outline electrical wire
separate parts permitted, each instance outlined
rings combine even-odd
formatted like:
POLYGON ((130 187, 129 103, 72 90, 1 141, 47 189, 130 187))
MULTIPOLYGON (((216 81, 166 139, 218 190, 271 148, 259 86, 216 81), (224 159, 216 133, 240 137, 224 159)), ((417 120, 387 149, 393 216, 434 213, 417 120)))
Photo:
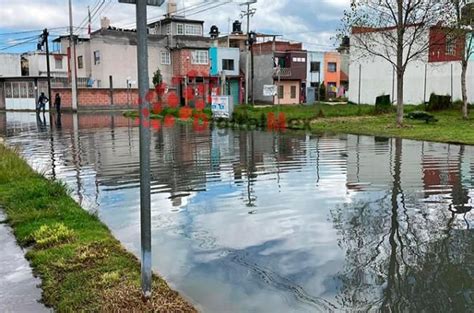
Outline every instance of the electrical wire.
POLYGON ((6 47, 0 48, 0 51, 2 51, 10 49, 14 47, 15 47, 26 44, 32 43, 39 40, 38 39, 39 36, 35 36, 35 37, 29 40, 27 40, 17 43, 11 45, 6 47))

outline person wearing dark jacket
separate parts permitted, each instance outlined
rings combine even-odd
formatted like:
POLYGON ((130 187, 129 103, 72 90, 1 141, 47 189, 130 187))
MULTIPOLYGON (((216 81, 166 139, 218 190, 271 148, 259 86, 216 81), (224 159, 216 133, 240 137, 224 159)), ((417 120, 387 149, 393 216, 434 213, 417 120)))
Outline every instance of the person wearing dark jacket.
POLYGON ((49 101, 49 99, 45 96, 44 92, 42 92, 38 99, 38 106, 37 110, 38 112, 42 110, 40 109, 43 109, 43 113, 45 113, 46 102, 47 104, 49 101))
POLYGON ((56 93, 55 98, 54 105, 58 114, 62 113, 61 112, 61 98, 59 93, 56 93))

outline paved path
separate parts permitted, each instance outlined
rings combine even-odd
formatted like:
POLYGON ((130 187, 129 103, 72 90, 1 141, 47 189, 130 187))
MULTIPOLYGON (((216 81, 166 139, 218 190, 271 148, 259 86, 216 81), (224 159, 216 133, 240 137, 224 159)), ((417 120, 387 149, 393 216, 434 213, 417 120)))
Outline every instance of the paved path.
POLYGON ((36 286, 40 284, 40 280, 34 277, 28 262, 24 256, 24 252, 17 244, 10 227, 6 224, 2 222, 6 219, 0 207, 0 247, 1 251, 0 256, 0 312, 30 313, 43 312, 52 312, 38 301, 41 297, 41 290, 36 286))

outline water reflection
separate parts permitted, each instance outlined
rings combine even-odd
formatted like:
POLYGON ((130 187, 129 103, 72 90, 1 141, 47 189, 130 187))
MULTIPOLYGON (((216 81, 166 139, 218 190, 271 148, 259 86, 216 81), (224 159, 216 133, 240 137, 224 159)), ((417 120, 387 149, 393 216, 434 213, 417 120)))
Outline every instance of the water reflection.
MULTIPOLYGON (((177 125, 172 128, 162 128, 154 132, 152 138, 152 204, 154 267, 176 288, 207 312, 422 311, 464 312, 473 306, 473 234, 471 229, 474 188, 474 147, 351 135, 329 136, 296 135, 281 133, 213 129, 197 132, 187 125, 177 125)), ((99 215, 126 247, 138 255, 139 244, 138 131, 133 122, 117 114, 88 114, 55 116, 52 129, 39 123, 35 114, 15 113, 0 114, 0 132, 7 135, 9 144, 20 145, 26 158, 35 168, 67 183, 80 204, 99 215)))

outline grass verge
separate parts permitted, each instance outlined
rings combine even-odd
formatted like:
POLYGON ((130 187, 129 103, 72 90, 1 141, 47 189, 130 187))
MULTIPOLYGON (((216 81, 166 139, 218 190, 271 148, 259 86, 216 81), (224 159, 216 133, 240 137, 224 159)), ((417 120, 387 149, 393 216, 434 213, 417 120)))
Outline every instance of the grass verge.
POLYGON ((0 202, 4 207, 8 220, 20 245, 31 247, 26 255, 35 273, 42 279, 42 302, 60 312, 105 312, 113 311, 160 312, 196 312, 196 310, 177 293, 169 288, 165 281, 155 275, 153 279, 153 298, 146 303, 141 300, 140 275, 140 265, 136 257, 124 249, 104 224, 84 210, 70 197, 64 184, 48 180, 31 169, 25 161, 14 151, 0 144, 0 202))
MULTIPOLYGON (((264 121, 258 125, 265 125, 270 112, 276 117, 280 113, 284 114, 286 121, 296 119, 310 121, 311 128, 303 130, 315 133, 345 133, 405 138, 410 139, 474 145, 474 115, 471 108, 471 116, 469 120, 462 120, 459 107, 443 111, 431 112, 439 122, 427 124, 423 121, 412 120, 405 118, 405 127, 399 129, 395 123, 395 113, 381 114, 376 113, 373 105, 362 105, 340 104, 333 105, 327 104, 320 104, 309 106, 302 105, 284 106, 250 106, 240 105, 235 107, 233 118, 227 125, 234 127, 249 125, 249 120, 264 121)), ((166 115, 171 115, 179 118, 179 109, 165 109, 159 115, 151 114, 151 118, 162 118, 166 115)), ((405 105, 405 113, 423 110, 423 106, 405 105)), ((124 114, 130 117, 138 117, 138 112, 130 112, 124 114)), ((204 112, 208 118, 211 118, 211 111, 207 108, 204 112)), ((296 123, 291 129, 301 130, 296 123)), ((300 123, 301 126, 307 127, 307 123, 300 123)))

